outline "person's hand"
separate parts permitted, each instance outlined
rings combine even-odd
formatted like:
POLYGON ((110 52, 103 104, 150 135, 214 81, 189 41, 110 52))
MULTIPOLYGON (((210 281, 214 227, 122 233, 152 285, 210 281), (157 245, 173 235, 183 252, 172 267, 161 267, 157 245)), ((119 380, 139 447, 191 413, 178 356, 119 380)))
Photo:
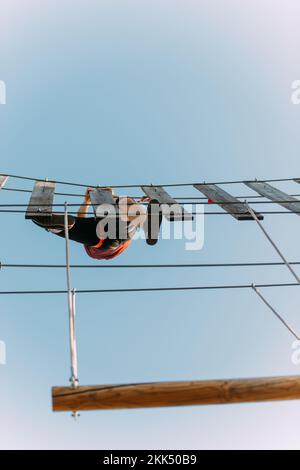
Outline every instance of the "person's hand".
POLYGON ((101 188, 98 188, 103 190, 110 191, 112 193, 113 193, 113 189, 110 187, 105 187, 101 188))
POLYGON ((94 190, 94 188, 90 187, 89 186, 86 190, 85 195, 85 200, 89 201, 90 199, 90 192, 94 190))

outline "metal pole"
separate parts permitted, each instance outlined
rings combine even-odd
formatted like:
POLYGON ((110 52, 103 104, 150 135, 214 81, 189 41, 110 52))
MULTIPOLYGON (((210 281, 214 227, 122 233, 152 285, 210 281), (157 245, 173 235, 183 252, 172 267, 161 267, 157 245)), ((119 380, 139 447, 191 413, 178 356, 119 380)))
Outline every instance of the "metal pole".
POLYGON ((70 349, 71 357, 71 376, 70 380, 72 387, 78 387, 77 354, 75 328, 75 289, 71 289, 70 263, 69 242, 68 216, 67 204, 65 203, 64 223, 65 229, 66 251, 66 268, 67 280, 68 298, 69 320, 70 349))
POLYGON ((246 201, 245 202, 249 211, 256 222, 266 237, 272 245, 287 267, 291 273, 300 285, 300 278, 291 266, 290 264, 277 246, 259 220, 256 214, 246 201))

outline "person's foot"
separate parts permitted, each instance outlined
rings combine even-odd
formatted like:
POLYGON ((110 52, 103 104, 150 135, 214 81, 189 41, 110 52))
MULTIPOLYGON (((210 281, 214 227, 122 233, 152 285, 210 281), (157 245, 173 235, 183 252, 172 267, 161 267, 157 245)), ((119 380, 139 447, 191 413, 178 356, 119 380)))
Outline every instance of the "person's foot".
POLYGON ((154 246, 158 241, 161 223, 162 223, 162 212, 160 207, 157 201, 150 201, 147 208, 147 218, 144 225, 144 229, 146 236, 146 244, 154 246))

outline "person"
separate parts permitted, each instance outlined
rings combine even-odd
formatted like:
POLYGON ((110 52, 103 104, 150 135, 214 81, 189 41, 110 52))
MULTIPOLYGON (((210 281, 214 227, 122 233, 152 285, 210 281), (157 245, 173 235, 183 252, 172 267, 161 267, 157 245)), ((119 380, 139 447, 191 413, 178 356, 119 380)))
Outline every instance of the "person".
MULTIPOLYGON (((79 208, 77 216, 68 215, 68 227, 69 239, 84 245, 87 255, 95 259, 102 260, 102 259, 109 260, 114 258, 124 252, 130 245, 135 234, 138 229, 143 228, 146 234, 147 230, 146 225, 147 214, 143 205, 137 203, 133 198, 127 197, 117 197, 113 192, 111 188, 101 188, 111 192, 115 206, 111 208, 113 213, 110 217, 105 213, 99 215, 97 209, 97 215, 93 217, 87 217, 91 203, 90 193, 94 188, 87 188, 83 203, 79 208)), ((64 214, 53 213, 51 216, 36 216, 31 219, 35 224, 60 237, 65 237, 64 214)), ((142 202, 147 201, 146 197, 142 202)))

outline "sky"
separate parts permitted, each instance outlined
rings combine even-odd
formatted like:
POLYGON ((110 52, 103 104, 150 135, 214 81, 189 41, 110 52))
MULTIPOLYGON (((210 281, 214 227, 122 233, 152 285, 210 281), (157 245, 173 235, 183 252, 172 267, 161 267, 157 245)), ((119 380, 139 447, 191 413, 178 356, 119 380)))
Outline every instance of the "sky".
MULTIPOLYGON (((300 107, 291 103, 292 82, 300 79, 299 55, 300 41, 299 21, 300 7, 296 0, 217 0, 143 0, 89 0, 2 0, 0 8, 0 79, 7 85, 6 105, 0 105, 0 173, 78 182, 89 185, 153 184, 299 177, 300 107)), ((299 448, 299 403, 295 402, 159 409, 86 412, 75 422, 69 414, 51 412, 51 386, 69 384, 69 361, 67 296, 0 296, 0 340, 6 343, 7 365, 0 365, 1 394, 0 407, 0 449, 23 449, 230 449, 299 448)), ((80 385, 269 376, 299 374, 300 366, 291 362, 293 337, 251 291, 211 291, 97 294, 77 296, 77 335, 80 385)), ((154 247, 149 246, 139 239, 114 263, 196 263, 277 261, 277 256, 254 222, 238 223, 231 216, 205 216, 205 238, 202 250, 186 251, 184 240, 162 240, 154 247)), ((132 270, 72 270, 72 285, 78 289, 284 282, 294 282, 287 270, 278 268, 132 270)), ((18 213, 1 213, 0 256, 1 263, 65 263, 64 240, 39 229, 18 213)), ((0 269, 1 290, 66 289, 66 276, 64 270, 0 269)), ((289 259, 299 261, 298 215, 267 215, 263 224, 289 259)), ((297 288, 264 290, 267 299, 300 331, 298 311, 300 300, 297 288)), ((1 204, 28 203, 29 193, 1 191, 1 204)), ((71 244, 72 264, 98 263, 87 258, 81 245, 71 244)), ((193 187, 169 188, 173 197, 200 196, 193 187)), ((34 183, 10 178, 6 187, 31 190, 34 183)), ((226 187, 233 195, 254 194, 242 184, 226 187)), ((300 186, 293 182, 276 185, 288 193, 300 193, 300 186)), ((57 185, 58 190, 80 194, 82 189, 57 185)), ((130 196, 141 196, 140 188, 128 190, 130 196)), ((79 195, 70 201, 80 203, 79 195)), ((59 195, 54 202, 65 202, 59 195)))

